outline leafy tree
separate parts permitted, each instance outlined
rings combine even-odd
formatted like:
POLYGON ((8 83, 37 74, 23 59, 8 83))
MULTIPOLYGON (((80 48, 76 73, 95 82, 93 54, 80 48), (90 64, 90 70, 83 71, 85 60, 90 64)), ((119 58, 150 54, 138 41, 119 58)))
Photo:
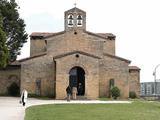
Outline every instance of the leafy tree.
POLYGON ((23 46, 24 43, 27 42, 28 35, 25 30, 25 25, 24 20, 20 18, 18 11, 19 7, 15 1, 16 0, 9 0, 11 1, 5 0, 1 0, 0 3, 0 13, 2 16, 2 30, 5 32, 6 36, 6 43, 9 53, 9 61, 11 62, 16 60, 18 54, 19 56, 20 52, 20 51, 23 46))
POLYGON ((4 68, 7 64, 8 58, 8 50, 6 44, 6 37, 5 33, 2 29, 2 18, 0 15, 0 68, 4 68))

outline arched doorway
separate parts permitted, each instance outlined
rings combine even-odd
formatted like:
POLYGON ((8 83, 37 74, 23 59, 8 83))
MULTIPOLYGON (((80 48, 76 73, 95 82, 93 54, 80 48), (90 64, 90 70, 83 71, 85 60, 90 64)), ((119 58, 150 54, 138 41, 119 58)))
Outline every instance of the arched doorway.
POLYGON ((77 67, 74 67, 70 70, 69 75, 69 84, 71 88, 73 87, 77 87, 77 95, 82 96, 85 94, 85 72, 83 68, 76 66, 77 67))

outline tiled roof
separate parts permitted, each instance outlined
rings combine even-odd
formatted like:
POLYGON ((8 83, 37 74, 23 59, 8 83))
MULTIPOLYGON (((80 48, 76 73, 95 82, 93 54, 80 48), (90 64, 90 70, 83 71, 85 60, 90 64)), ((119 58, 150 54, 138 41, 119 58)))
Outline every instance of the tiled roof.
MULTIPOLYGON (((50 37, 61 34, 65 33, 65 31, 61 31, 63 32, 50 33, 52 32, 34 32, 29 36, 34 39, 35 38, 40 38, 41 39, 50 37)), ((87 31, 84 31, 85 33, 99 37, 101 37, 105 39, 115 39, 116 36, 111 33, 95 33, 87 31)))
POLYGON ((111 33, 95 33, 87 31, 83 31, 86 33, 94 36, 103 38, 104 39, 114 40, 116 36, 111 33))
POLYGON ((86 13, 86 12, 76 7, 73 8, 69 10, 65 11, 65 13, 72 12, 81 12, 86 13))
POLYGON ((19 62, 23 62, 34 58, 40 57, 46 55, 45 51, 44 53, 42 53, 29 57, 19 60, 19 62))
POLYGON ((140 70, 140 68, 136 66, 129 66, 129 69, 132 70, 140 70))
POLYGON ((56 59, 64 57, 69 55, 76 54, 81 54, 95 58, 100 59, 102 59, 100 57, 92 54, 80 51, 74 51, 70 52, 58 55, 53 57, 53 59, 56 59))
POLYGON ((35 32, 31 33, 30 37, 46 37, 52 35, 56 34, 55 33, 45 32, 35 32))
POLYGON ((131 63, 131 61, 118 56, 113 55, 106 53, 103 54, 106 56, 107 56, 117 59, 124 61, 128 63, 131 63))
POLYGON ((21 65, 19 61, 17 61, 17 60, 13 62, 8 65, 16 65, 14 66, 18 65, 17 66, 20 65, 21 65))
POLYGON ((0 70, 6 70, 19 69, 21 66, 20 62, 16 60, 16 61, 10 63, 4 68, 0 68, 0 70))
POLYGON ((111 37, 115 37, 115 35, 111 33, 95 33, 98 35, 102 36, 106 38, 111 37))

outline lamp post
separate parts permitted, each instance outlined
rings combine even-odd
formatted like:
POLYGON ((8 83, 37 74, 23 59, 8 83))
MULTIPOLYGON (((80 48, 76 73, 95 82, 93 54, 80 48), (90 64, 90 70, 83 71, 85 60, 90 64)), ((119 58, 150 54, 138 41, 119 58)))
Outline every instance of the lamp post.
POLYGON ((156 93, 157 89, 156 86, 157 88, 156 83, 156 71, 157 69, 160 65, 159 63, 155 68, 153 73, 154 79, 154 94, 156 97, 157 91, 156 93))

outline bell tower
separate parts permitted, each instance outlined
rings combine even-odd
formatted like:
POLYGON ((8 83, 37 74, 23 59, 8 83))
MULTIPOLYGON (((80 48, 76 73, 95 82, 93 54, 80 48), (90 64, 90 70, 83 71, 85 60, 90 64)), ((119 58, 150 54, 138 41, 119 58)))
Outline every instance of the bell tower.
POLYGON ((79 9, 76 7, 73 8, 67 11, 65 11, 64 20, 65 20, 64 24, 65 28, 65 31, 67 31, 79 29, 86 30, 86 12, 83 12, 85 11, 79 9))

